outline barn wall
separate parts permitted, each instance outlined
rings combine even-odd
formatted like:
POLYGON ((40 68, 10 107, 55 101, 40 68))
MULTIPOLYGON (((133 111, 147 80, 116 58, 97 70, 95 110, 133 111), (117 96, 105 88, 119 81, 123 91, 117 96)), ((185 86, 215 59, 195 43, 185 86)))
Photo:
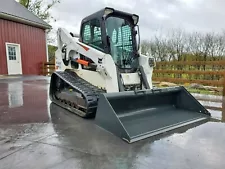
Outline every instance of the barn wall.
POLYGON ((21 52, 22 68, 23 74, 27 75, 30 74, 39 74, 40 72, 40 63, 47 60, 46 53, 46 48, 45 31, 41 29, 30 26, 1 19, 0 20, 0 74, 8 74, 7 69, 6 50, 5 43, 7 42, 20 44, 21 52))

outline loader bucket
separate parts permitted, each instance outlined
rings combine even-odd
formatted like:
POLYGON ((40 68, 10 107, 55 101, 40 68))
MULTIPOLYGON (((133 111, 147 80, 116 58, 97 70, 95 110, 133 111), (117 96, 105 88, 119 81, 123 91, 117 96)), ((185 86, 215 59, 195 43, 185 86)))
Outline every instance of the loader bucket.
POLYGON ((137 141, 174 129, 191 124, 206 120, 210 117, 210 113, 183 87, 179 87, 171 88, 166 88, 154 90, 134 91, 121 92, 115 93, 105 93, 100 95, 95 120, 96 124, 102 128, 130 143, 137 141))

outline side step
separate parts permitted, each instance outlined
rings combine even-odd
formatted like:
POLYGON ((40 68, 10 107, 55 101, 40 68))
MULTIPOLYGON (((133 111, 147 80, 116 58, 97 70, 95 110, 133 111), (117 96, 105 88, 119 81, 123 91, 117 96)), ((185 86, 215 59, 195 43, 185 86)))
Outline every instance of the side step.
POLYGON ((174 88, 167 88, 154 90, 132 91, 113 93, 105 93, 100 95, 95 120, 96 124, 106 130, 121 138, 129 143, 131 143, 168 131, 184 126, 202 121, 207 119, 212 115, 183 87, 176 87, 174 88))

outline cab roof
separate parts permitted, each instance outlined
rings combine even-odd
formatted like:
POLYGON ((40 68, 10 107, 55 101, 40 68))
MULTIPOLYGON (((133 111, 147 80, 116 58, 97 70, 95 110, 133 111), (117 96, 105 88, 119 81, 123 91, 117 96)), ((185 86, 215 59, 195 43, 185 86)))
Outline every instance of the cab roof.
POLYGON ((84 18, 83 17, 82 23, 83 23, 90 20, 97 18, 102 18, 104 16, 105 12, 106 9, 110 9, 113 10, 113 15, 121 16, 125 16, 133 18, 131 17, 134 15, 135 15, 139 18, 140 17, 136 14, 128 13, 123 11, 117 10, 113 8, 109 7, 106 7, 96 12, 91 14, 92 15, 89 15, 84 18))

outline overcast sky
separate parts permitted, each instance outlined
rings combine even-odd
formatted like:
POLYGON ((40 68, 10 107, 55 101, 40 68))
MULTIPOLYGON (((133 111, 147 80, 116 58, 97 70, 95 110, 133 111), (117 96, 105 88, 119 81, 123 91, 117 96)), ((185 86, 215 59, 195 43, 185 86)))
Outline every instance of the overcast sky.
POLYGON ((61 3, 56 6, 52 9, 53 16, 57 19, 57 23, 52 23, 52 26, 56 29, 59 27, 64 27, 70 31, 74 32, 78 32, 80 28, 80 23, 82 18, 94 12, 107 6, 133 13, 140 15, 140 22, 139 22, 141 34, 141 39, 149 38, 157 32, 165 32, 171 29, 176 28, 180 28, 184 29, 188 31, 200 31, 205 32, 210 31, 214 31, 218 32, 225 28, 225 0, 61 0, 61 3))

